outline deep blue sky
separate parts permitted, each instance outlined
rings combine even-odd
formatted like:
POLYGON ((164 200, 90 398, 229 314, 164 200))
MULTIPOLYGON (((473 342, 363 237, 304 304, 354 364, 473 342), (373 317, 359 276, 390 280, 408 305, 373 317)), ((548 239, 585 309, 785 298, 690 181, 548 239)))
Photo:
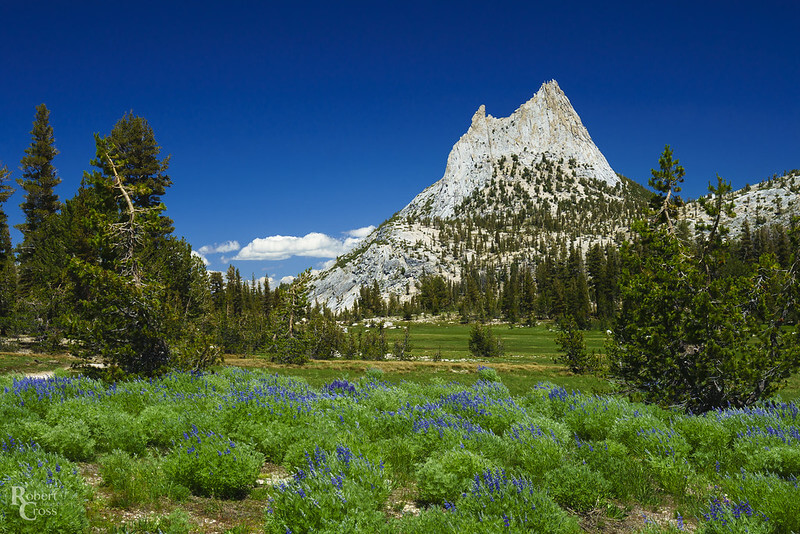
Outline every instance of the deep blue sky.
MULTIPOLYGON (((687 171, 684 193, 698 197, 717 172, 738 187, 800 165, 800 7, 798 1, 548 2, 396 2, 122 2, 9 0, 0 3, 0 158, 17 176, 37 104, 47 103, 60 155, 54 161, 63 180, 57 191, 63 200, 73 196, 94 152, 93 133, 106 134, 128 109, 148 119, 165 154, 172 154, 170 173, 174 183, 164 199, 177 230, 197 249, 236 240, 242 248, 256 238, 324 233, 334 246, 346 238, 345 232, 381 223, 442 175, 450 148, 467 129, 473 113, 482 103, 493 116, 508 116, 547 80, 556 79, 615 171, 645 183, 665 144, 670 143, 687 171)), ((281 277, 324 262, 325 257, 297 257, 280 261, 233 261, 244 275, 281 277)), ((236 251, 207 254, 210 269, 224 270, 236 251)), ((4 207, 14 225, 22 221, 19 192, 4 207)))

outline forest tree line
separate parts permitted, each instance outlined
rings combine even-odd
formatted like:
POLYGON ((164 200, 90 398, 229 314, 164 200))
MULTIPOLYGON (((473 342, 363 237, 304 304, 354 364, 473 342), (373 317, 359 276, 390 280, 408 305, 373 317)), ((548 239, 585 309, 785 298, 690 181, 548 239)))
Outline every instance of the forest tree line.
MULTIPOLYGON (((570 315, 582 329, 592 326, 607 327, 616 318, 620 307, 620 247, 615 244, 593 244, 584 252, 579 248, 562 243, 557 244, 542 256, 522 264, 517 262, 501 266, 474 262, 461 264, 461 280, 448 280, 440 275, 426 275, 417 284, 417 292, 404 303, 395 295, 383 299, 377 282, 361 288, 353 309, 343 312, 342 316, 348 320, 403 315, 407 320, 420 313, 432 314, 457 313, 463 323, 499 320, 511 323, 534 324, 540 320, 555 320, 570 315)), ((726 239, 726 246, 730 253, 724 264, 725 273, 744 274, 763 254, 774 255, 779 265, 788 270, 798 245, 789 238, 796 230, 794 223, 788 230, 781 225, 761 226, 754 231, 746 220, 740 236, 726 239)), ((702 234, 692 237, 685 222, 676 229, 681 239, 695 249, 702 245, 702 234)))

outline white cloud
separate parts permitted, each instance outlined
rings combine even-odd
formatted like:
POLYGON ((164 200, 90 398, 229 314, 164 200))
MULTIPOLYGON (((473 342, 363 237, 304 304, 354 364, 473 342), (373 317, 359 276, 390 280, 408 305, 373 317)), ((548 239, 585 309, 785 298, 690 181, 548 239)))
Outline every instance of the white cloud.
POLYGON ((344 233, 349 236, 344 239, 338 239, 319 232, 313 232, 301 237, 276 235, 263 238, 257 238, 239 250, 234 260, 282 260, 295 256, 325 258, 335 258, 351 250, 367 235, 374 229, 373 225, 344 233))
POLYGON ((203 246, 198 249, 198 252, 202 255, 217 253, 224 253, 236 251, 241 248, 239 243, 235 240, 230 240, 221 244, 207 245, 203 246))
POLYGON ((341 253, 343 245, 341 241, 321 233, 312 232, 302 237, 278 235, 255 239, 241 249, 234 259, 239 260, 282 260, 294 256, 317 257, 335 257, 341 253))
POLYGON ((345 232, 345 234, 349 236, 354 238, 361 239, 368 236, 371 232, 375 230, 376 227, 373 224, 368 226, 352 230, 345 232))
MULTIPOLYGON (((192 251, 192 254, 198 256, 206 266, 210 266, 210 261, 206 258, 210 254, 214 254, 232 252, 240 249, 240 244, 235 240, 230 240, 221 244, 205 245, 194 251, 192 251)), ((223 257, 223 262, 225 261, 223 257)))

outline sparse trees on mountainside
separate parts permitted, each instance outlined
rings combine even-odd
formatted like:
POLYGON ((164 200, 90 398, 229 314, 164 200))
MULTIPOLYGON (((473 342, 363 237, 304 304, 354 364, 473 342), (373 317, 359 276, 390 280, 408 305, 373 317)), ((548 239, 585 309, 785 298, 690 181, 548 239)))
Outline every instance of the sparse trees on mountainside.
POLYGON ((607 348, 611 373, 627 390, 640 393, 645 399, 662 404, 680 406, 700 412, 723 406, 745 406, 772 395, 800 365, 800 342, 796 324, 789 328, 786 321, 798 304, 797 254, 788 268, 782 268, 773 254, 763 254, 757 263, 749 266, 740 273, 731 273, 726 267, 733 257, 725 239, 724 216, 727 211, 730 187, 720 179, 712 191, 715 201, 704 206, 713 221, 699 237, 698 247, 683 241, 674 232, 675 225, 665 201, 671 197, 678 182, 664 176, 677 177, 668 147, 660 160, 661 169, 652 173, 659 180, 651 221, 635 224, 636 239, 622 249, 621 293, 622 305, 607 348))

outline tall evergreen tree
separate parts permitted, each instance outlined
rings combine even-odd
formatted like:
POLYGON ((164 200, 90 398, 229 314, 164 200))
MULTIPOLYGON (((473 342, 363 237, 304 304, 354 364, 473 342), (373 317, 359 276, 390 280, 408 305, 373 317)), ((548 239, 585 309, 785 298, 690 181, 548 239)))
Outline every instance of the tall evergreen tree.
MULTIPOLYGON (((108 156, 118 163, 116 169, 122 182, 131 190, 131 200, 135 209, 163 211, 162 197, 172 182, 167 172, 170 156, 160 158, 161 147, 157 144, 153 130, 146 119, 129 112, 116 123, 109 136, 103 139, 108 147, 108 156)), ((159 215, 159 223, 157 235, 165 235, 173 232, 173 221, 164 215, 159 215)), ((100 169, 103 175, 110 178, 113 176, 111 166, 107 158, 98 158, 91 163, 100 169)))
POLYGON ((13 189, 8 183, 10 172, 6 166, 0 166, 0 335, 7 335, 14 309, 16 289, 16 276, 14 268, 14 260, 7 216, 4 209, 5 204, 13 193, 13 189))
MULTIPOLYGON (((730 260, 731 252, 723 238, 726 232, 721 218, 726 215, 730 186, 718 178, 718 186, 709 188, 716 196, 714 202, 702 206, 713 221, 695 249, 677 237, 668 218, 652 218, 649 224, 640 221, 634 225, 635 241, 623 247, 620 281, 622 307, 607 348, 610 375, 619 380, 628 390, 641 393, 646 400, 688 408, 696 412, 728 406, 743 407, 770 396, 800 367, 800 333, 796 325, 787 329, 786 319, 797 306, 798 283, 796 270, 782 270, 773 255, 765 255, 745 273, 732 275, 719 268, 730 260)), ((672 154, 665 150, 662 161, 672 154)))
POLYGON ((660 223, 665 224, 668 232, 674 235, 678 208, 683 204, 681 198, 676 194, 682 190, 680 185, 683 181, 685 170, 679 163, 679 159, 673 159, 673 153, 670 146, 666 145, 662 154, 659 159, 659 170, 651 169, 651 177, 648 183, 655 190, 655 194, 651 197, 650 206, 655 214, 655 220, 660 223))
POLYGON ((52 163, 58 152, 54 144, 53 129, 49 122, 50 113, 45 104, 40 104, 36 109, 36 114, 31 133, 31 144, 21 161, 23 175, 16 181, 25 192, 24 202, 20 205, 25 215, 25 222, 16 226, 23 234, 23 240, 19 247, 19 259, 23 283, 26 287, 30 285, 35 277, 34 256, 41 242, 51 237, 43 229, 44 224, 60 209, 61 204, 54 188, 61 182, 52 163))
POLYGON ((69 235, 75 236, 76 245, 67 260, 67 280, 72 308, 69 323, 77 354, 86 358, 100 357, 108 365, 107 372, 112 375, 117 372, 153 375, 174 367, 194 369, 213 363, 217 355, 203 317, 211 307, 212 297, 203 267, 192 255, 189 245, 171 235, 171 221, 162 217, 163 203, 145 200, 155 186, 143 179, 131 162, 149 158, 163 171, 167 165, 157 159, 158 148, 149 127, 144 127, 142 135, 127 145, 121 143, 117 134, 135 132, 139 126, 147 124, 143 119, 126 117, 109 137, 95 136, 97 152, 92 164, 101 170, 84 174, 84 181, 78 194, 63 211, 69 215, 69 235))
POLYGON ((13 254, 7 215, 5 212, 4 205, 9 199, 15 190, 8 183, 10 175, 10 170, 3 164, 0 168, 0 264, 4 265, 9 261, 13 263, 13 254))

